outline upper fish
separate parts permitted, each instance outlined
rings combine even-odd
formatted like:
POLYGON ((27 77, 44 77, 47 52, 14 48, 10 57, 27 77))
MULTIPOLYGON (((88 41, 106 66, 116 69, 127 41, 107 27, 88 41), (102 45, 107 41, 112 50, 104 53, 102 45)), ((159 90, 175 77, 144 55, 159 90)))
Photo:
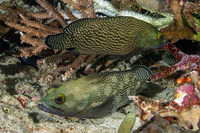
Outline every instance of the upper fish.
POLYGON ((64 49, 68 49, 80 54, 88 54, 88 55, 92 54, 113 55, 120 55, 137 54, 146 51, 161 47, 167 43, 167 40, 163 33, 158 30, 150 24, 141 20, 131 17, 124 17, 120 17, 98 18, 85 18, 74 21, 65 28, 64 27, 63 33, 52 35, 47 36, 44 41, 47 47, 54 49, 62 50, 64 49))
POLYGON ((98 118, 106 116, 117 110, 119 108, 129 103, 130 101, 128 97, 130 95, 135 95, 142 91, 142 86, 150 79, 151 75, 151 70, 144 66, 139 66, 131 70, 116 72, 108 72, 90 75, 86 76, 70 81, 56 89, 51 89, 46 97, 42 98, 41 102, 38 106, 38 108, 46 112, 62 116, 73 117, 84 118, 88 117, 93 118, 98 118))

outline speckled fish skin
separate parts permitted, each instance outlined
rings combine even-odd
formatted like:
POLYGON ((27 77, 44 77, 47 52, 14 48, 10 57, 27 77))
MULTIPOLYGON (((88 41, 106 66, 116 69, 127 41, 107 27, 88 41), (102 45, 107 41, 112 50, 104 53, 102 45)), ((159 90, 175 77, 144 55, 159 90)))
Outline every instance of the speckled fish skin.
POLYGON ((112 113, 121 107, 129 103, 130 101, 128 97, 130 95, 135 95, 137 90, 142 88, 140 87, 151 77, 151 73, 150 69, 144 66, 138 66, 132 70, 117 72, 110 72, 95 74, 87 76, 82 77, 68 82, 60 87, 50 92, 46 97, 42 98, 41 102, 38 106, 38 108, 46 112, 62 116, 72 117, 85 118, 89 117, 92 118, 100 118, 108 115, 112 113), (62 94, 65 98, 65 101, 61 104, 55 103, 55 99, 62 94))
POLYGON ((45 38, 45 42, 46 46, 51 48, 60 50, 65 49, 71 49, 76 52, 80 54, 88 54, 88 55, 92 54, 113 55, 127 55, 131 53, 136 54, 153 49, 161 47, 167 43, 166 37, 158 30, 150 24, 132 17, 111 17, 107 18, 86 18, 80 19, 71 23, 65 28, 63 33, 61 33, 54 35, 50 35, 45 38))

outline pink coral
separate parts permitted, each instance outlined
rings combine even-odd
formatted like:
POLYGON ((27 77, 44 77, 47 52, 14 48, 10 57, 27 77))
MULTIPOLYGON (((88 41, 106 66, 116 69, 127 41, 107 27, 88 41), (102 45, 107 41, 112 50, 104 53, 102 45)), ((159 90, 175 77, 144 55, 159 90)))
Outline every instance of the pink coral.
POLYGON ((193 106, 191 105, 200 105, 200 101, 199 101, 200 99, 198 95, 193 86, 194 85, 185 84, 180 86, 179 86, 176 91, 174 95, 174 97, 172 101, 170 101, 169 108, 175 109, 179 111, 187 110, 193 106))
MULTIPOLYGON (((174 64, 171 68, 166 70, 153 73, 152 78, 153 80, 162 78, 166 76, 171 75, 177 71, 180 70, 186 70, 190 72, 194 70, 198 71, 199 73, 200 69, 200 56, 198 55, 188 55, 184 53, 180 50, 170 43, 168 43, 168 44, 161 48, 166 49, 169 51, 175 56, 176 56, 179 61, 178 63, 174 64)), ((186 74, 188 75, 184 75, 185 77, 190 75, 186 74)))
POLYGON ((195 89, 193 85, 185 84, 186 85, 179 86, 174 94, 173 100, 172 100, 168 102, 166 100, 162 99, 157 100, 153 100, 149 98, 146 98, 142 96, 133 96, 133 100, 140 108, 141 109, 139 114, 141 119, 145 121, 147 121, 151 119, 155 114, 158 114, 165 118, 172 123, 175 123, 183 127, 188 129, 192 129, 193 131, 198 130, 198 126, 200 115, 200 98, 197 91, 195 89))

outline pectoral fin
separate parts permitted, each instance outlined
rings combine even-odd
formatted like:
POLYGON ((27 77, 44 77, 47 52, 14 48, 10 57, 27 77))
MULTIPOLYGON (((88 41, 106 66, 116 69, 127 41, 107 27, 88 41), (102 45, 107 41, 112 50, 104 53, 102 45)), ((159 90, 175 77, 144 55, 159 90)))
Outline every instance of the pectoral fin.
POLYGON ((92 109, 83 111, 78 114, 77 113, 75 117, 84 118, 84 117, 91 118, 101 118, 106 116, 112 113, 117 110, 117 105, 115 104, 117 104, 114 96, 111 97, 106 101, 97 107, 96 107, 92 109))

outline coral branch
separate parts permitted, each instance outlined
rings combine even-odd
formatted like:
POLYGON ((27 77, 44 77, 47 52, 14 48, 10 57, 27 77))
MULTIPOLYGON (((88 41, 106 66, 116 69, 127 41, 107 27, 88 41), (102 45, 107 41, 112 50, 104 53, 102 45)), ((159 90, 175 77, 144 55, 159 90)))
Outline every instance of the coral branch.
POLYGON ((79 55, 74 61, 74 62, 69 63, 65 66, 63 65, 56 70, 55 73, 59 73, 61 71, 66 70, 70 68, 74 68, 75 70, 79 69, 82 63, 84 62, 88 55, 79 55))
POLYGON ((42 31, 41 29, 41 31, 32 27, 24 26, 20 24, 18 24, 11 22, 8 21, 4 23, 8 24, 7 25, 18 30, 19 31, 28 33, 33 35, 34 36, 39 37, 43 37, 43 38, 47 36, 48 34, 49 36, 49 32, 45 31, 42 31))
MULTIPOLYGON (((57 33, 62 32, 62 29, 57 28, 50 26, 45 25, 35 21, 32 21, 27 18, 21 14, 19 14, 22 19, 22 23, 26 24, 27 26, 37 28, 42 30, 45 31, 51 32, 52 34, 56 34, 57 33)), ((46 36, 50 33, 47 34, 44 35, 46 36)))
POLYGON ((68 9, 69 8, 65 8, 65 13, 67 14, 71 21, 74 21, 78 19, 78 18, 73 15, 68 9))
POLYGON ((32 13, 34 12, 29 12, 25 15, 35 18, 40 19, 50 19, 51 17, 48 12, 40 12, 32 13))
POLYGON ((67 23, 58 11, 53 8, 46 0, 37 0, 35 1, 41 5, 39 6, 41 6, 51 14, 52 14, 52 18, 53 17, 57 20, 59 21, 63 28, 66 27, 67 23))
MULTIPOLYGON (((27 43, 33 46, 34 47, 30 47, 21 49, 21 56, 25 57, 26 58, 31 56, 34 55, 40 54, 42 51, 47 49, 43 41, 46 36, 52 34, 54 34, 62 32, 62 29, 60 29, 58 23, 56 28, 56 26, 44 25, 46 24, 42 23, 41 18, 45 19, 50 18, 50 19, 53 18, 54 20, 58 20, 58 21, 64 28, 67 24, 64 19, 60 14, 58 11, 57 11, 49 4, 44 0, 37 0, 38 3, 44 8, 48 11, 48 14, 43 12, 41 13, 28 13, 29 18, 24 15, 20 14, 19 15, 21 18, 20 23, 15 22, 11 21, 6 21, 5 23, 9 26, 18 30, 19 33, 20 31, 21 39, 21 43, 27 43), (34 15, 34 19, 32 21, 30 17, 33 17, 34 15)), ((22 13, 25 14, 27 13, 22 13)))
POLYGON ((81 63, 83 63, 88 56, 89 55, 79 55, 74 61, 74 62, 67 66, 69 67, 65 68, 65 69, 69 68, 73 68, 78 69, 80 68, 81 63))
POLYGON ((171 12, 172 12, 174 16, 174 20, 176 24, 177 25, 181 28, 183 28, 184 27, 182 19, 182 8, 181 4, 179 4, 178 0, 170 0, 169 3, 170 3, 170 7, 169 7, 171 12))
POLYGON ((74 61, 77 57, 78 55, 74 53, 70 53, 69 51, 65 50, 64 50, 58 54, 46 57, 45 59, 41 59, 37 61, 38 67, 39 67, 43 64, 47 64, 52 63, 57 64, 61 62, 69 60, 68 61, 70 62, 74 61))
POLYGON ((43 46, 45 49, 46 47, 43 42, 43 38, 32 38, 30 34, 24 34, 21 32, 20 31, 21 38, 20 36, 21 42, 22 43, 28 43, 32 45, 34 47, 36 47, 43 46))

